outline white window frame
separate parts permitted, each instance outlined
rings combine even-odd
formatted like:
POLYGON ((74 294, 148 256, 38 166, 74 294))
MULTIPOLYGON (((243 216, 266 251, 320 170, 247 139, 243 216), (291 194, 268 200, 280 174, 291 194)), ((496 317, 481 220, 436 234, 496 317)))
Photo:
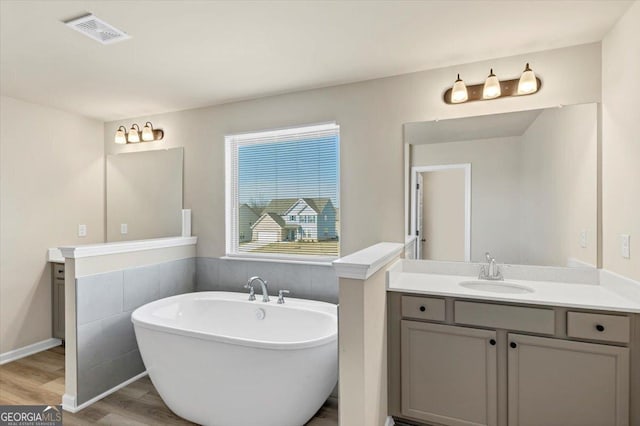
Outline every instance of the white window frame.
MULTIPOLYGON (((338 256, 303 255, 291 254, 261 253, 249 253, 237 252, 234 243, 238 242, 232 231, 233 227, 233 221, 238 221, 238 215, 234 212, 239 207, 233 205, 237 189, 236 185, 235 168, 237 164, 233 165, 233 144, 237 141, 254 139, 259 136, 264 138, 277 135, 298 134, 302 128, 308 131, 318 131, 336 129, 340 135, 340 127, 335 121, 310 125, 303 125, 262 131, 225 135, 225 242, 226 254, 225 258, 243 260, 249 260, 329 265, 341 255, 341 238, 338 239, 338 256)), ((341 154, 340 139, 338 135, 338 146, 336 194, 339 206, 340 204, 340 160, 341 154)), ((337 228, 337 234, 341 236, 343 232, 337 228)), ((335 221, 341 223, 338 214, 335 221)))

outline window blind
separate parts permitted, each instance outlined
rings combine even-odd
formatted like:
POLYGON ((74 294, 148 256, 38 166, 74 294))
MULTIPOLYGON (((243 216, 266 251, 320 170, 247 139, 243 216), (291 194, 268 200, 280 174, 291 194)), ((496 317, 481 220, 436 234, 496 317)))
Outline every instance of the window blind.
POLYGON ((226 136, 227 218, 227 253, 233 255, 263 256, 270 257, 323 257, 334 258, 339 256, 339 125, 332 123, 326 124, 226 136))

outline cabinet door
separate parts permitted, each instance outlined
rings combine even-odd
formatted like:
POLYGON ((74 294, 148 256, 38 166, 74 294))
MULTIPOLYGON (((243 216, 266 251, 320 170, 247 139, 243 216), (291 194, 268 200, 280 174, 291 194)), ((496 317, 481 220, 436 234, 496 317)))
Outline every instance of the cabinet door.
POLYGON ((495 332, 491 331, 402 320, 401 333, 401 356, 402 412, 404 416, 445 425, 461 426, 484 425, 497 425, 497 386, 495 332))
POLYGON ((510 333, 508 355, 508 396, 509 426, 620 426, 629 424, 629 352, 628 348, 519 335, 510 333))
POLYGON ((63 279, 55 279, 54 284, 54 292, 53 315, 54 337, 65 340, 65 287, 63 279))

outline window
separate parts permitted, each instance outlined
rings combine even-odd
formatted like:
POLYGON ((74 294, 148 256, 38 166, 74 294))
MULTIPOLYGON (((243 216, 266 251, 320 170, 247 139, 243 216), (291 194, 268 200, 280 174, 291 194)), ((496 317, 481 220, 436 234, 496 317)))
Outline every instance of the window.
POLYGON ((339 256, 338 225, 337 212, 339 208, 339 126, 335 124, 319 125, 253 133, 226 136, 226 242, 228 255, 298 259, 325 260, 339 256), (324 218, 318 230, 317 217, 324 218), (252 223, 245 220, 253 215, 252 223))

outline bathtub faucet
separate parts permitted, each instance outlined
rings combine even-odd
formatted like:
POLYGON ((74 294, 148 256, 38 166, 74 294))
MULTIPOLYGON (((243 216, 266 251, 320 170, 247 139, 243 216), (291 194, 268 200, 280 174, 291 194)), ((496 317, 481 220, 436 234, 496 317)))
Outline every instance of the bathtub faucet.
POLYGON ((250 278, 245 286, 245 288, 250 290, 249 299, 251 301, 255 300, 255 291, 253 287, 253 281, 259 281, 261 285, 262 293, 262 302, 269 302, 269 299, 267 286, 267 282, 258 276, 255 276, 250 278))

